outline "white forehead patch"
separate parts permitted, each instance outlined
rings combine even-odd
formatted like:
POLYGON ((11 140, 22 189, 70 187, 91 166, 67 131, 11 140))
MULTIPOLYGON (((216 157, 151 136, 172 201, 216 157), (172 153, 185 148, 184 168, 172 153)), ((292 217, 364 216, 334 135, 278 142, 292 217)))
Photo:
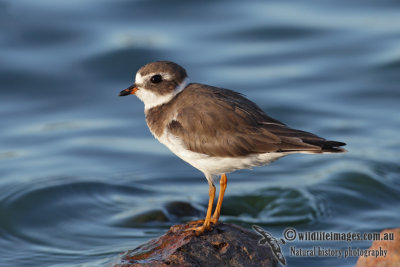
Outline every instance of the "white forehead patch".
POLYGON ((142 84, 144 80, 142 76, 139 72, 137 72, 135 78, 135 83, 140 84, 142 84))

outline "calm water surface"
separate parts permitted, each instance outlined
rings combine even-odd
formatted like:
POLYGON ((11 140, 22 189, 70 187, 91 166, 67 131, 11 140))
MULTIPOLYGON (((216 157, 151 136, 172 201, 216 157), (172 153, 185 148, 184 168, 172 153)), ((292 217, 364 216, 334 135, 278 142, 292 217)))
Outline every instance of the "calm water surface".
MULTIPOLYGON (((142 103, 134 97, 119 98, 117 93, 131 84, 137 69, 146 62, 165 59, 178 62, 186 68, 192 81, 206 83, 239 91, 258 103, 267 113, 291 126, 316 133, 327 138, 347 142, 349 153, 337 155, 297 155, 286 157, 266 167, 230 174, 221 220, 250 228, 254 223, 281 238, 283 229, 290 226, 302 231, 372 232, 400 226, 400 137, 400 4, 396 1, 156 1, 54 1, 0 0, 0 266, 104 266, 114 261, 118 254, 166 232, 171 225, 204 216, 208 199, 208 184, 201 173, 176 157, 152 137, 145 123, 142 103)), ((321 257, 317 258, 290 256, 289 246, 308 247, 318 244, 295 241, 283 247, 289 266, 354 266, 356 258, 321 257)), ((328 248, 368 248, 372 242, 328 242, 321 244, 328 248)))

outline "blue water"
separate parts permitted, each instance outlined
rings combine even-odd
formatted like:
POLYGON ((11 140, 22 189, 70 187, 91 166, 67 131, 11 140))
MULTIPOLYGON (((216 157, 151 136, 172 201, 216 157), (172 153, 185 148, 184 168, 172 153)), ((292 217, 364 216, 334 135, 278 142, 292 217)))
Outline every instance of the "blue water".
MULTIPOLYGON (((145 63, 156 60, 172 60, 185 67, 192 81, 228 88, 244 93, 272 116, 295 128, 300 128, 330 139, 347 142, 348 153, 337 155, 295 155, 284 158, 266 167, 230 174, 221 220, 249 228, 256 223, 279 238, 288 226, 304 231, 373 232, 400 226, 400 130, 400 4, 396 1, 321 1, 317 0, 275 1, 127 1, 26 1, 0 0, 0 266, 104 266, 114 261, 118 254, 166 232, 170 225, 204 217, 208 199, 208 184, 201 173, 176 157, 153 138, 145 123, 142 103, 134 97, 118 97, 118 92, 132 83, 137 69, 145 63)), ((283 247, 289 266, 353 266, 358 258, 314 257, 290 257, 289 245, 314 246, 297 241, 283 247)), ((353 243, 341 242, 323 243, 327 248, 370 247, 371 241, 353 243)))

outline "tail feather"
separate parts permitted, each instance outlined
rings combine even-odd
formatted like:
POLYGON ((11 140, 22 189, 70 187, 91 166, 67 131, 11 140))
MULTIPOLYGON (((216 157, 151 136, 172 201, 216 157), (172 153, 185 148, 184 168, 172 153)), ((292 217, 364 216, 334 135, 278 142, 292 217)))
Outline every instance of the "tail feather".
POLYGON ((281 139, 279 150, 283 152, 313 153, 340 153, 348 151, 341 147, 347 145, 343 142, 327 140, 316 135, 305 131, 290 128, 284 125, 272 124, 263 124, 264 128, 281 139))
POLYGON ((316 146, 320 147, 321 149, 320 153, 341 153, 346 152, 348 151, 340 146, 346 146, 346 143, 337 141, 319 140, 303 140, 303 142, 316 146))

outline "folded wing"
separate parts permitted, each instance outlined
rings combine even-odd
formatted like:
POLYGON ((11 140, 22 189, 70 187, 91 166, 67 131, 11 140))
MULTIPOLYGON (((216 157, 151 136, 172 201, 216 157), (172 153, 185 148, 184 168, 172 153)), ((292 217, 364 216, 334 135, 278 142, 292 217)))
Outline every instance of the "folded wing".
POLYGON ((244 97, 240 94, 230 90, 195 84, 192 84, 177 97, 186 99, 177 102, 177 114, 181 114, 168 123, 168 129, 170 133, 180 137, 187 149, 196 152, 219 157, 233 157, 272 152, 322 153, 327 152, 345 152, 342 147, 345 143, 333 141, 328 141, 311 133, 290 128, 281 122, 268 116, 254 103, 244 97))

